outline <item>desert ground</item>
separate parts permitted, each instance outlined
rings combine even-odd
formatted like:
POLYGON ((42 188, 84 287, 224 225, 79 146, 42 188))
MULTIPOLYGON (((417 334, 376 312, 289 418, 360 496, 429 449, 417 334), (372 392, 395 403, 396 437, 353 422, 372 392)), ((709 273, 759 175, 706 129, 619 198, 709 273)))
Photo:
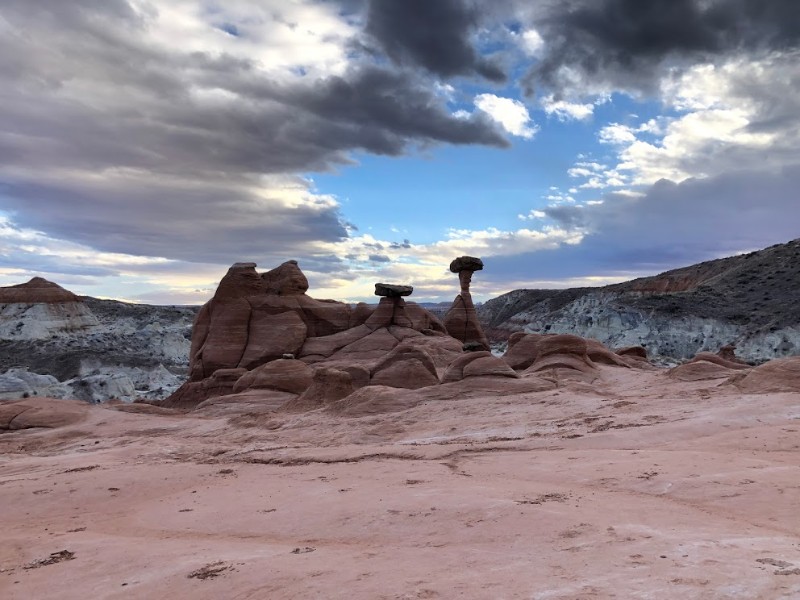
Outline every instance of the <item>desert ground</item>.
POLYGON ((34 412, 67 411, 59 426, 0 433, 0 528, 0 597, 8 599, 54 598, 372 598, 643 599, 800 598, 800 393, 744 393, 721 378, 682 382, 661 370, 645 371, 602 366, 594 381, 566 379, 547 389, 492 376, 415 390, 376 387, 369 400, 293 414, 233 396, 209 409, 187 413, 144 405, 90 405, 62 400, 29 400, 34 412))

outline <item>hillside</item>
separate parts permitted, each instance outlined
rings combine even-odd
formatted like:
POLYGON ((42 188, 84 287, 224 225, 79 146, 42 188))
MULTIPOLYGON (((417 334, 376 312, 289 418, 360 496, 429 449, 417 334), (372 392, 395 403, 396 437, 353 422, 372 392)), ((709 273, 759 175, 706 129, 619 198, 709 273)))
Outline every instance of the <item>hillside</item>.
POLYGON ((753 362, 800 353, 800 239, 747 254, 710 261, 623 283, 597 288, 577 288, 562 290, 516 290, 484 303, 477 312, 492 341, 500 344, 513 331, 568 333, 595 338, 610 346, 645 345, 651 354, 682 359, 704 350, 716 351, 725 344, 736 343, 739 355, 753 362))
POLYGON ((37 277, 27 283, 0 289, 0 397, 19 397, 25 394, 46 393, 52 396, 79 397, 86 400, 99 401, 112 397, 161 397, 170 393, 182 382, 186 374, 192 322, 198 307, 140 305, 77 296, 51 282, 37 277))

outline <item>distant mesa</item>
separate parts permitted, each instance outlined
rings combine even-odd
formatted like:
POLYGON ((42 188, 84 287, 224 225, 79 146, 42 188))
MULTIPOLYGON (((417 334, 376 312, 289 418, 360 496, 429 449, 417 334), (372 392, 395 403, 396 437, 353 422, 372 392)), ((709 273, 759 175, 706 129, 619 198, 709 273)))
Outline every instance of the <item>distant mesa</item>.
POLYGON ((96 328, 99 324, 98 320, 81 298, 60 286, 41 277, 35 277, 26 283, 0 288, 0 340, 43 340, 59 334, 88 332, 96 328))
POLYGON ((0 287, 0 304, 7 304, 22 303, 26 304, 43 303, 51 304, 58 303, 67 303, 80 302, 79 297, 55 283, 49 281, 41 277, 35 277, 25 283, 6 287, 0 287))

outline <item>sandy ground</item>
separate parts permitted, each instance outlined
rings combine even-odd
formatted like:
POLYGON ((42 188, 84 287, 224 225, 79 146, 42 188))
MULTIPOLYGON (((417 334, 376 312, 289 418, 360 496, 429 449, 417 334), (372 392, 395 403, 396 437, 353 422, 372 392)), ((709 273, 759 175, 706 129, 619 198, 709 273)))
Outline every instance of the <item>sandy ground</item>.
POLYGON ((0 599, 76 598, 342 598, 643 599, 800 598, 800 394, 744 395, 716 381, 677 382, 660 373, 605 367, 599 382, 566 384, 555 390, 507 395, 483 393, 436 395, 408 410, 351 418, 320 410, 301 415, 277 413, 247 420, 225 416, 132 414, 93 406, 84 422, 54 430, 32 430, 0 435, 0 599))

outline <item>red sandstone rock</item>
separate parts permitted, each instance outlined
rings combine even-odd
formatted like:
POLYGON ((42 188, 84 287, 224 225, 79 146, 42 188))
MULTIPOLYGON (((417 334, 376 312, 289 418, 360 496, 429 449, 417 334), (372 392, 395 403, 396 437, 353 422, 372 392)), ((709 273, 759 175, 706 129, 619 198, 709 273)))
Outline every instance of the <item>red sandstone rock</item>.
POLYGON ((442 383, 452 383, 470 377, 498 376, 514 378, 520 377, 502 358, 496 357, 487 351, 465 353, 449 365, 442 376, 442 383))
POLYGON ((723 358, 716 354, 708 352, 699 352, 689 362, 703 361, 712 363, 731 369, 738 369, 738 370, 751 368, 750 366, 740 361, 730 361, 723 358))
POLYGON ((302 412, 319 408, 346 397, 355 392, 350 374, 344 371, 328 367, 320 367, 314 371, 312 383, 305 392, 294 400, 290 400, 281 407, 281 411, 290 412, 302 412))
POLYGON ((537 358, 539 354, 539 345, 541 340, 546 336, 542 334, 527 334, 520 332, 516 332, 509 337, 509 341, 508 348, 503 358, 514 370, 524 370, 531 366, 537 358))
POLYGON ((429 354, 423 350, 412 346, 405 345, 396 348, 379 361, 371 370, 371 385, 382 385, 399 388, 414 389, 439 384, 435 363, 429 354))
POLYGON ((750 393, 800 392, 800 356, 772 360, 745 372, 739 373, 731 377, 730 382, 743 392, 750 393))
POLYGON ((302 394, 312 383, 313 370, 304 362, 297 360, 278 359, 262 365, 242 375, 233 386, 233 393, 239 393, 251 389, 270 389, 298 394, 302 394))
MULTIPOLYGON (((577 336, 564 334, 545 335, 538 342, 538 356, 531 366, 526 369, 525 373, 534 373, 549 369, 571 369, 584 372, 594 371, 596 367, 588 355, 588 345, 586 340, 577 336)), ((515 346, 519 346, 520 342, 515 346)))
POLYGON ((700 381, 727 378, 736 372, 729 368, 719 364, 702 360, 689 362, 671 369, 667 372, 668 377, 681 381, 700 381))
POLYGON ((587 354, 593 363, 605 364, 619 366, 629 368, 629 364, 618 355, 609 349, 599 341, 594 339, 587 339, 587 354))
POLYGON ((448 334, 464 343, 477 342, 486 350, 490 348, 489 343, 480 325, 470 293, 462 291, 454 300, 453 304, 446 314, 443 322, 448 334))
POLYGON ((73 400, 57 400, 46 398, 28 398, 23 400, 8 402, 0 402, 0 430, 16 430, 38 428, 56 428, 71 425, 83 421, 88 413, 89 405, 81 401, 73 400))
POLYGON ((309 286, 308 281, 295 260, 290 260, 282 264, 278 267, 270 271, 264 273, 260 276, 265 285, 266 293, 287 296, 305 294, 309 286))

